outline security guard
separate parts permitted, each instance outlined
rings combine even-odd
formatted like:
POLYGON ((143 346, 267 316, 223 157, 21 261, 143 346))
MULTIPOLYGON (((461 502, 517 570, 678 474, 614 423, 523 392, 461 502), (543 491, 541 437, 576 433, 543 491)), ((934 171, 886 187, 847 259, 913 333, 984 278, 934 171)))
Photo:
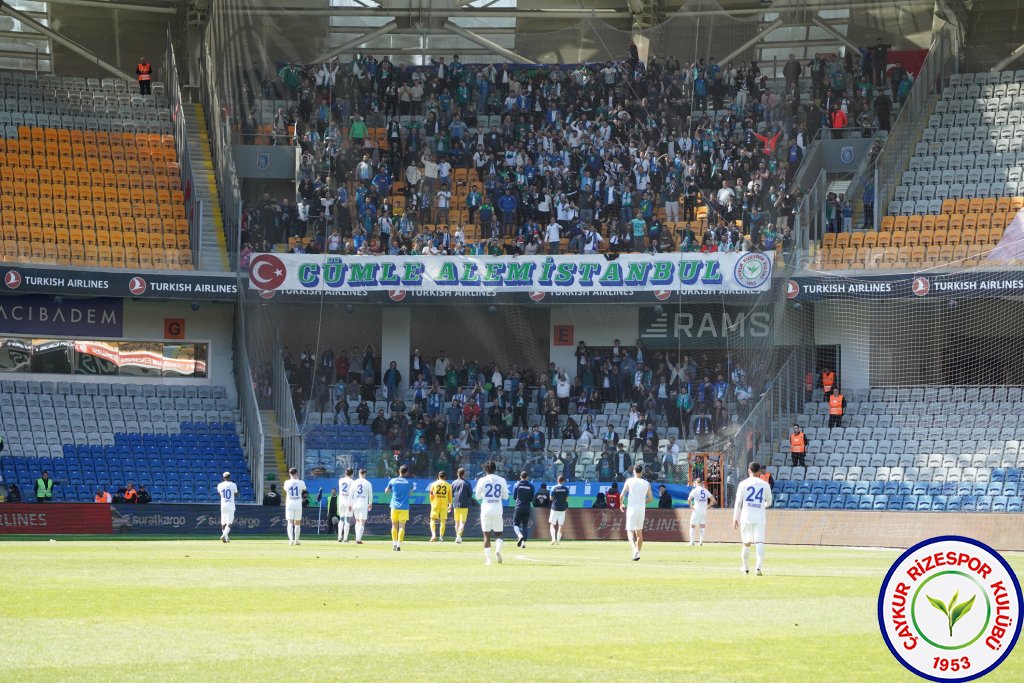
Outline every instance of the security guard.
POLYGON ((828 425, 830 429, 842 426, 842 419, 846 405, 845 399, 840 392, 838 387, 833 387, 831 396, 828 397, 829 407, 829 421, 828 425))
POLYGON ((766 468, 760 471, 757 476, 768 484, 769 488, 773 490, 775 481, 774 478, 766 468))
POLYGON ((808 441, 806 435, 798 424, 792 425, 792 432, 789 438, 792 467, 805 466, 805 458, 808 441))
POLYGON ((828 401, 835 386, 835 372, 831 368, 827 368, 821 372, 821 382, 825 401, 828 401))
POLYGON ((40 478, 37 478, 35 485, 37 502, 41 503, 52 502, 53 487, 57 482, 49 478, 48 471, 43 471, 40 478))
POLYGON ((147 95, 151 94, 152 67, 148 62, 144 56, 137 65, 136 71, 141 95, 147 95))

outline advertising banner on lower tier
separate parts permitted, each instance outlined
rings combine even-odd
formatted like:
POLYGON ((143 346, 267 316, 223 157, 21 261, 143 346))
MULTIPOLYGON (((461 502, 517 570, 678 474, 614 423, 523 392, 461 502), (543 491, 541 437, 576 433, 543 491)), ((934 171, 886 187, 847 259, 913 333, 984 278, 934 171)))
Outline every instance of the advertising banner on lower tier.
POLYGON ((94 296, 169 300, 178 299, 220 301, 236 301, 238 288, 236 273, 208 273, 184 271, 157 271, 135 272, 128 270, 95 270, 61 267, 33 267, 17 265, 0 268, 0 294, 23 294, 28 293, 70 296, 94 296))
POLYGON ((835 299, 854 300, 893 299, 901 298, 922 299, 946 297, 965 298, 987 297, 991 298, 1024 296, 1024 271, 1018 270, 989 271, 967 270, 960 272, 930 272, 926 274, 903 273, 899 274, 843 276, 839 275, 796 276, 787 281, 786 298, 798 302, 835 299))
POLYGON ((388 292, 393 300, 400 301, 407 296, 428 295, 480 296, 518 292, 542 298, 544 294, 611 295, 636 292, 665 292, 665 298, 671 295, 752 294, 769 291, 771 284, 774 254, 757 252, 736 253, 680 254, 623 254, 611 259, 604 255, 526 256, 361 256, 278 254, 265 253, 254 255, 249 264, 249 287, 266 294, 308 292, 360 296, 368 292, 388 292))
POLYGON ((17 503, 0 505, 0 535, 19 534, 58 535, 65 534, 110 534, 112 530, 111 506, 104 504, 36 504, 17 503))
MULTIPOLYGON (((114 527, 118 534, 192 536, 206 533, 215 541, 221 532, 219 505, 168 504, 134 505, 115 504, 109 508, 113 513, 114 527)), ((601 539, 616 540, 625 538, 625 515, 618 509, 576 509, 567 511, 563 536, 565 540, 601 539)), ((237 505, 232 526, 231 537, 278 533, 285 539, 284 506, 237 505)), ((645 539, 655 541, 683 541, 689 524, 689 511, 685 509, 652 509, 646 511, 644 529, 645 539)), ((302 524, 304 536, 332 533, 334 528, 327 514, 326 499, 323 507, 312 505, 304 510, 302 524)), ((429 537, 429 505, 412 505, 406 527, 406 539, 415 540, 429 537)), ((375 503, 367 518, 366 534, 373 536, 389 536, 391 527, 390 510, 386 504, 375 503)), ((534 508, 531 523, 537 538, 547 538, 549 510, 534 508)), ((470 538, 481 538, 479 508, 474 507, 470 512, 464 536, 470 538)), ((504 517, 507 538, 513 537, 512 522, 513 509, 506 506, 504 517)), ((448 514, 448 536, 453 537, 453 518, 448 514)), ((108 506, 95 505, 106 514, 108 506)), ((34 510, 43 506, 30 505, 34 510)), ((39 531, 23 533, 47 533, 39 531)), ((53 531, 49 533, 73 533, 53 531)))

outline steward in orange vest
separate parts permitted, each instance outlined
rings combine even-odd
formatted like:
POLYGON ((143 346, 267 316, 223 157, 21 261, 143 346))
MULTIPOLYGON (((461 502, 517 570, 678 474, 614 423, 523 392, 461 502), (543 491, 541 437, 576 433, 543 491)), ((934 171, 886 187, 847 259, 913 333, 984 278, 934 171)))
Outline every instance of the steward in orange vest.
POLYGON ((805 459, 807 444, 807 439, 806 435, 798 425, 793 425, 792 432, 789 437, 791 458, 793 466, 805 466, 805 459))
POLYGON ((145 57, 141 57, 136 70, 141 95, 147 95, 151 94, 151 89, 152 67, 148 62, 145 57))
POLYGON ((763 469, 757 476, 768 484, 770 489, 774 489, 774 477, 769 473, 767 469, 763 469))
POLYGON ((821 372, 821 382, 825 400, 827 401, 835 385, 835 371, 828 369, 821 372))
POLYGON ((829 428, 841 427, 842 419, 846 405, 845 399, 839 391, 838 386, 832 389, 832 395, 828 397, 829 407, 829 428))

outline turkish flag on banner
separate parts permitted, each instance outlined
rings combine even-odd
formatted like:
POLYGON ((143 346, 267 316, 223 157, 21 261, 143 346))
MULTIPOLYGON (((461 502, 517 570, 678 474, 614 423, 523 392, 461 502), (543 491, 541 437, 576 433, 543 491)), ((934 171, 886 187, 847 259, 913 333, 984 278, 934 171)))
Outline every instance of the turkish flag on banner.
POLYGON ((896 63, 900 63, 906 70, 916 78, 920 71, 929 50, 925 49, 917 49, 913 50, 889 50, 886 69, 887 74, 895 67, 896 63))

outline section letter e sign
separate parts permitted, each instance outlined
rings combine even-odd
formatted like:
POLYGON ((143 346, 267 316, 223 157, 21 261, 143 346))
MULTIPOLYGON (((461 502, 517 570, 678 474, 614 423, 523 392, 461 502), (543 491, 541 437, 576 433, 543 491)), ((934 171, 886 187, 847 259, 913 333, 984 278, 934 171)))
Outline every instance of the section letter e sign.
POLYGON ((1011 567, 996 551, 973 539, 957 536, 941 536, 919 543, 901 555, 891 567, 882 584, 878 602, 878 621, 884 641, 895 658, 910 671, 927 680, 960 683, 982 677, 1002 664, 1015 645, 1021 630, 1021 586, 1011 567))

